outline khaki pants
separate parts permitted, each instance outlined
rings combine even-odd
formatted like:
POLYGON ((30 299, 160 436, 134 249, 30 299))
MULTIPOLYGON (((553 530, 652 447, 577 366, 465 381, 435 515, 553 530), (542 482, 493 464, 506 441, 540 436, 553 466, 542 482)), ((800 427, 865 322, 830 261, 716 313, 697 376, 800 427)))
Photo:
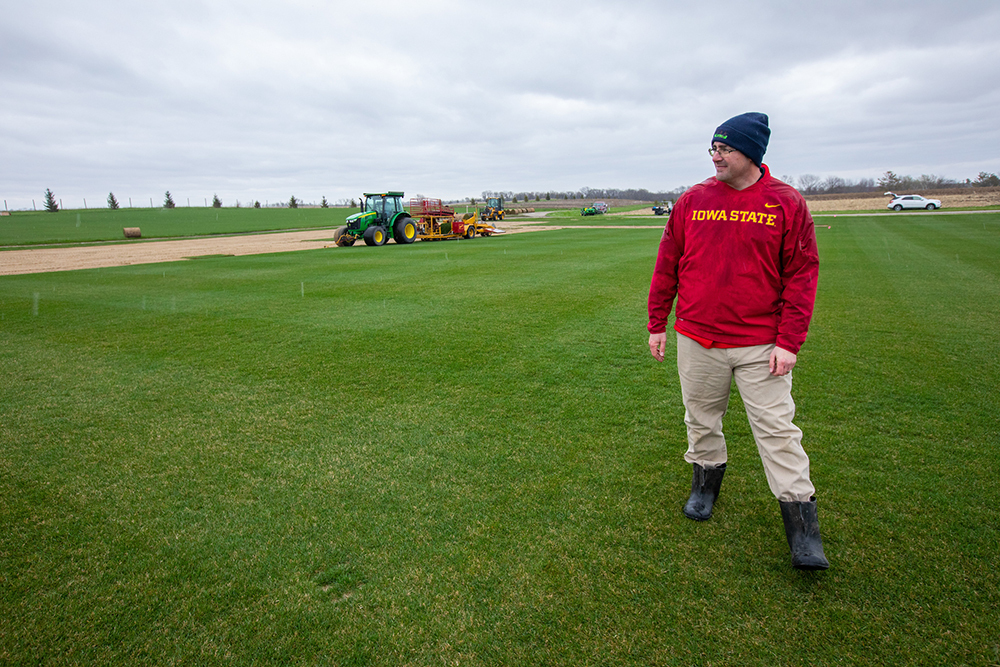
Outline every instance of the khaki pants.
POLYGON ((801 445, 802 431, 793 424, 795 405, 791 396, 791 373, 777 378, 769 373, 769 358, 774 345, 768 345, 728 349, 720 348, 707 349, 686 336, 677 334, 677 360, 685 411, 688 440, 687 462, 712 468, 727 462, 728 456, 721 424, 728 406, 731 383, 734 378, 743 401, 771 491, 779 501, 792 502, 809 501, 816 491, 809 478, 809 459, 801 445))

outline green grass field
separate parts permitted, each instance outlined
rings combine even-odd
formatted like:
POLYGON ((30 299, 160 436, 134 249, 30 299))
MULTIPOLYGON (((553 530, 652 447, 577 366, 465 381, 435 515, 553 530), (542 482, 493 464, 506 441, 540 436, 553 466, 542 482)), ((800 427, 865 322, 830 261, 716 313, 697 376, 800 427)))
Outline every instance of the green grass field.
POLYGON ((346 217, 358 209, 334 208, 230 208, 192 207, 169 209, 145 209, 137 208, 113 210, 105 209, 72 210, 55 212, 16 212, 9 216, 0 217, 0 246, 63 243, 85 243, 101 241, 124 241, 123 227, 140 227, 144 239, 160 238, 334 227, 343 224, 346 217))
POLYGON ((0 278, 0 664, 624 665, 997 665, 1000 661, 1000 610, 998 450, 1000 443, 1000 214, 837 218, 817 227, 822 261, 819 296, 811 334, 795 371, 798 418, 811 459, 830 571, 809 574, 791 569, 777 503, 771 496, 737 396, 727 419, 730 467, 713 520, 695 524, 679 512, 691 486, 676 368, 652 361, 645 341, 645 297, 661 229, 563 230, 454 242, 348 248, 0 278))

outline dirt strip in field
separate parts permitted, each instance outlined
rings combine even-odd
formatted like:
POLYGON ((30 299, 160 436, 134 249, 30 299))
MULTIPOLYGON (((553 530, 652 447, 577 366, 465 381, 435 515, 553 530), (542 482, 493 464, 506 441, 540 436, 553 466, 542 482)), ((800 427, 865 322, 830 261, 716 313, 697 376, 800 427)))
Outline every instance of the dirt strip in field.
MULTIPOLYGON (((22 248, 0 251, 0 275, 15 275, 111 267, 164 262, 181 261, 193 258, 217 255, 234 256, 275 253, 324 248, 338 249, 333 243, 334 229, 317 229, 304 231, 268 233, 232 236, 203 237, 186 239, 124 242, 107 245, 94 245, 63 247, 22 248)), ((512 223, 503 227, 507 233, 544 230, 552 227, 523 226, 512 223)))
POLYGON ((230 255, 235 256, 321 248, 332 241, 333 229, 264 234, 119 243, 108 245, 93 245, 69 247, 54 247, 8 250, 0 252, 0 275, 9 275, 110 267, 161 262, 179 261, 195 257, 211 255, 230 255))

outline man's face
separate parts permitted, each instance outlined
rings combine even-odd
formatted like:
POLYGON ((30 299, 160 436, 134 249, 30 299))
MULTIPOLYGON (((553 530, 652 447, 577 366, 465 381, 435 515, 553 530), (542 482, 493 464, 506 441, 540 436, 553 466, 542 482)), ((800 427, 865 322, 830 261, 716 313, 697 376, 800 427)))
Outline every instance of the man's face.
POLYGON ((716 179, 742 190, 747 182, 752 183, 756 181, 760 173, 759 167, 744 154, 720 142, 713 142, 713 148, 717 149, 712 157, 716 170, 716 179))

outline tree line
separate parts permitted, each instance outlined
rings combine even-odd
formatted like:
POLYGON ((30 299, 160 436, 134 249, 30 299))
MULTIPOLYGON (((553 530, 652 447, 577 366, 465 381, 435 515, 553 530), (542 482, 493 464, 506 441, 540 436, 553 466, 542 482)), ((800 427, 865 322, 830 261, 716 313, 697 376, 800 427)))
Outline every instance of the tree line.
MULTIPOLYGON (((856 181, 835 176, 823 178, 810 174, 803 174, 797 178, 786 175, 779 178, 806 195, 863 193, 893 191, 925 191, 954 188, 1000 187, 1000 177, 995 173, 981 171, 976 178, 960 181, 930 174, 917 177, 895 175, 894 171, 886 171, 879 179, 863 178, 856 181)), ((482 198, 503 197, 505 201, 513 203, 561 200, 586 200, 617 199, 656 202, 676 200, 689 186, 682 186, 672 190, 655 192, 644 189, 596 188, 584 187, 574 191, 482 191, 482 198)), ((54 212, 59 210, 60 206, 50 188, 46 189, 43 202, 46 211, 54 212)), ((273 204, 269 206, 296 208, 304 202, 293 195, 288 202, 273 204)), ((116 211, 121 206, 112 191, 107 198, 107 207, 116 211)), ((176 205, 170 192, 166 191, 163 204, 164 208, 173 209, 176 205)), ((224 205, 218 195, 213 195, 212 207, 219 208, 224 205)), ((355 207, 355 200, 340 200, 339 205, 355 207)), ((326 209, 330 205, 324 195, 319 206, 326 209)), ((261 208, 261 203, 255 200, 249 207, 261 208)), ((240 209, 241 203, 237 200, 235 206, 240 209)), ((475 203, 475 197, 467 200, 475 203)))
MULTIPOLYGON (((779 178, 805 195, 883 192, 891 190, 910 191, 924 191, 953 188, 980 187, 1000 187, 1000 178, 996 173, 980 172, 976 179, 955 180, 935 175, 900 176, 889 170, 880 177, 851 180, 836 176, 823 178, 808 173, 797 177, 785 175, 779 178)), ((501 197, 510 202, 540 202, 544 201, 582 199, 586 200, 619 199, 656 202, 677 199, 690 186, 683 186, 667 191, 650 191, 646 189, 594 188, 585 187, 574 191, 482 191, 482 198, 501 197)))
POLYGON ((1000 178, 995 173, 980 172, 976 179, 967 179, 960 181, 931 174, 914 177, 906 175, 900 176, 889 170, 877 179, 865 178, 855 181, 834 176, 823 179, 815 175, 805 174, 796 179, 789 176, 782 176, 782 180, 797 188, 803 194, 839 194, 896 191, 924 191, 955 188, 978 187, 1000 187, 1000 178))
MULTIPOLYGON (((50 212, 58 212, 61 207, 61 202, 57 200, 52 190, 48 188, 44 192, 43 203, 44 210, 50 212)), ((267 206, 276 207, 298 208, 304 201, 292 195, 288 202, 278 202, 267 206)), ((114 193, 110 192, 107 198, 107 208, 118 211, 122 206, 114 193)), ((170 192, 166 190, 162 208, 167 209, 175 208, 176 204, 170 192)), ((212 199, 211 207, 218 208, 223 207, 223 202, 216 193, 212 199)), ((354 199, 350 200, 342 200, 342 206, 355 207, 354 199)), ((323 208, 328 208, 330 204, 324 195, 319 206, 323 208)), ((256 200, 251 204, 246 204, 246 206, 259 209, 263 206, 256 200)), ((240 209, 243 205, 237 199, 234 206, 240 209)), ((152 208, 152 199, 149 204, 152 208)))
POLYGON ((492 191, 488 190, 482 192, 482 200, 492 197, 503 197, 506 202, 539 202, 557 200, 572 200, 577 199, 586 200, 619 199, 643 201, 663 201, 679 197, 688 187, 684 186, 669 191, 653 192, 646 189, 595 188, 583 187, 578 190, 562 191, 492 191))

